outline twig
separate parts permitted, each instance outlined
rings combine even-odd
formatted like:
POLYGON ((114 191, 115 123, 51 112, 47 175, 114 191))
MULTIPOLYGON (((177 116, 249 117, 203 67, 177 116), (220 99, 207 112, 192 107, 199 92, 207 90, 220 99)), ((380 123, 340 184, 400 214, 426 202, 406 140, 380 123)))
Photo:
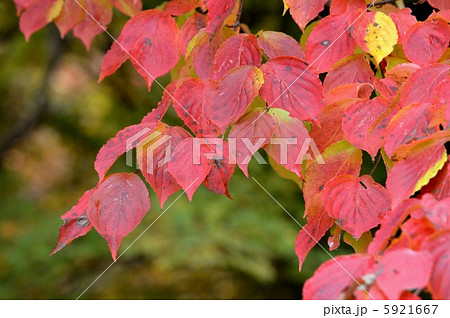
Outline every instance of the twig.
POLYGON ((370 173, 368 174, 371 176, 372 176, 379 164, 381 160, 381 156, 382 158, 381 154, 379 155, 378 155, 377 159, 370 173))

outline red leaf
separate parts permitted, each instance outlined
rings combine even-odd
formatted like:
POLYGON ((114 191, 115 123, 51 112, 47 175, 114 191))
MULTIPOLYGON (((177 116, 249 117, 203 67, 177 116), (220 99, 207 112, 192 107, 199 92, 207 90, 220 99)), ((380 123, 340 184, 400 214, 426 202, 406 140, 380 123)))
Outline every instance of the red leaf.
POLYGON ((164 8, 164 10, 174 16, 179 16, 189 12, 195 9, 196 8, 201 6, 201 0, 172 0, 168 2, 164 8))
POLYGON ((447 1, 449 0, 428 0, 428 2, 431 6, 440 10, 446 10, 450 9, 450 3, 447 1))
MULTIPOLYGON (((447 105, 450 105, 450 76, 448 76, 437 86, 435 92, 433 100, 433 116, 439 118, 445 123, 445 121, 450 122, 450 107, 447 105), (440 110, 444 114, 438 115, 440 110)), ((445 124, 442 125, 444 125, 445 128, 445 124)))
POLYGON ((381 97, 377 97, 377 98, 358 101, 348 108, 343 117, 342 126, 345 138, 353 145, 368 152, 371 156, 373 160, 383 144, 383 140, 377 132, 380 129, 376 129, 371 132, 370 129, 375 122, 389 107, 389 101, 381 97))
POLYGON ((344 139, 342 128, 342 119, 345 112, 348 108, 353 102, 353 100, 343 100, 326 106, 320 114, 319 119, 320 125, 312 122, 311 127, 310 135, 313 139, 317 146, 320 152, 322 152, 328 147, 334 143, 340 141, 344 139))
POLYGON ((181 189, 173 177, 168 170, 168 162, 179 143, 183 140, 191 137, 189 133, 180 127, 170 127, 166 125, 162 125, 154 133, 150 135, 151 140, 144 139, 140 144, 137 150, 137 160, 142 173, 146 180, 151 186, 157 195, 160 202, 161 209, 169 196, 181 189))
POLYGON ((421 193, 431 193, 435 198, 439 200, 450 196, 450 172, 449 165, 450 157, 448 157, 446 162, 443 168, 437 175, 437 176, 430 180, 430 182, 422 188, 421 193))
POLYGON ((420 139, 435 131, 432 129, 427 129, 431 120, 430 108, 430 104, 426 103, 422 103, 420 104, 413 104, 404 108, 392 118, 390 124, 387 126, 385 134, 385 143, 384 148, 388 156, 391 156, 394 150, 401 145, 406 144, 412 140, 420 139))
POLYGON ((330 4, 330 15, 336 15, 340 14, 351 13, 360 9, 362 10, 366 10, 366 4, 364 0, 332 0, 330 4))
POLYGON ((62 214, 61 218, 64 222, 64 224, 60 226, 59 232, 59 236, 56 247, 54 249, 51 254, 52 255, 59 251, 66 246, 72 242, 73 240, 86 234, 90 231, 92 227, 87 216, 86 212, 87 206, 92 195, 95 189, 91 189, 83 194, 78 203, 63 215, 62 214))
POLYGON ((206 139, 188 138, 180 142, 173 153, 172 159, 168 164, 168 170, 178 183, 185 191, 189 199, 192 200, 193 195, 197 189, 203 182, 211 170, 211 162, 206 158, 205 153, 215 152, 208 146, 201 143, 206 139))
POLYGON ((450 27, 444 19, 438 18, 430 19, 424 22, 418 22, 409 29, 404 38, 403 49, 406 56, 410 61, 419 65, 424 65, 436 62, 443 54, 448 47, 450 38, 450 27))
POLYGON ((423 67, 414 72, 406 81, 403 86, 400 100, 399 101, 399 105, 403 107, 416 103, 432 103, 434 92, 439 83, 447 77, 450 69, 450 65, 440 64, 432 64, 423 67))
POLYGON ((450 229, 450 213, 449 215, 450 207, 450 197, 448 197, 438 201, 430 194, 426 194, 421 198, 421 203, 425 212, 425 216, 432 222, 436 229, 441 230, 450 229))
POLYGON ((142 0, 109 0, 110 3, 123 13, 131 17, 142 10, 142 0))
POLYGON ((340 86, 344 84, 361 83, 367 83, 371 84, 374 80, 374 74, 364 54, 356 55, 349 56, 336 63, 327 74, 324 81, 324 89, 325 95, 334 88, 340 86))
POLYGON ((325 207, 330 216, 336 219, 337 224, 342 228, 358 239, 365 232, 377 226, 390 208, 389 192, 383 187, 374 181, 370 176, 366 175, 358 177, 351 175, 342 175, 336 177, 327 183, 322 191, 322 200, 325 207))
POLYGON ((368 99, 371 95, 373 91, 373 87, 371 84, 363 83, 362 84, 358 83, 353 83, 351 84, 345 84, 334 88, 325 95, 325 105, 327 105, 338 102, 346 100, 352 100, 354 101, 360 99, 368 99))
POLYGON ((368 248, 368 254, 381 254, 388 244, 390 240, 394 237, 400 226, 406 219, 410 215, 412 211, 420 209, 420 202, 416 199, 410 199, 405 201, 396 208, 382 219, 380 229, 376 233, 373 240, 368 248))
POLYGON ((339 256, 322 264, 315 272, 313 276, 306 281, 303 288, 303 299, 311 299, 332 300, 341 299, 347 288, 351 287, 353 285, 357 283, 353 280, 370 273, 372 268, 376 264, 371 256, 362 254, 355 254, 353 255, 349 255, 339 256))
POLYGON ((206 188, 213 192, 218 194, 225 195, 231 199, 231 195, 229 194, 227 186, 229 181, 234 173, 235 165, 230 163, 229 147, 227 143, 223 142, 223 158, 219 158, 211 161, 211 170, 206 178, 203 183, 206 188))
POLYGON ((412 26, 417 23, 417 21, 416 17, 411 14, 412 10, 409 8, 404 8, 401 10, 396 12, 392 12, 388 14, 394 22, 396 26, 398 33, 398 42, 399 44, 403 44, 405 35, 412 26))
POLYGON ((348 174, 359 176, 362 162, 362 151, 352 146, 346 141, 340 141, 328 147, 322 154, 325 164, 313 161, 310 166, 306 169, 304 177, 305 183, 304 182, 303 194, 305 201, 306 212, 307 211, 313 196, 321 192, 328 181, 339 175, 348 174))
POLYGON ((245 111, 258 94, 263 82, 263 77, 261 71, 257 68, 253 66, 241 66, 234 69, 224 76, 218 84, 217 90, 212 96, 211 102, 213 106, 211 110, 212 118, 211 116, 212 122, 219 126, 222 131, 226 130, 227 126, 239 118, 245 111))
POLYGON ((426 249, 432 254, 433 258, 434 264, 429 285, 429 289, 434 299, 438 300, 441 299, 450 299, 450 271, 448 270, 450 267, 450 231, 446 231, 438 234, 433 237, 422 246, 422 247, 426 249))
POLYGON ((383 97, 392 102, 394 98, 397 94, 399 90, 399 87, 395 81, 394 81, 390 78, 382 78, 384 79, 375 78, 373 84, 377 92, 383 97))
POLYGON ((258 34, 258 44, 260 48, 262 48, 266 56, 271 59, 282 56, 291 56, 299 58, 305 60, 305 55, 301 46, 298 41, 286 34, 281 32, 269 31, 260 31, 258 34))
POLYGON ((290 117, 287 112, 279 109, 272 109, 268 112, 273 118, 275 122, 275 128, 273 138, 270 144, 266 145, 264 148, 267 152, 279 165, 283 166, 288 170, 296 174, 297 176, 302 177, 302 163, 309 148, 308 140, 310 141, 309 135, 307 130, 299 119, 290 117))
POLYGON ((306 43, 306 56, 312 68, 316 69, 321 73, 329 71, 336 62, 347 56, 352 55, 356 47, 356 43, 350 35, 350 31, 347 29, 350 24, 348 13, 340 15, 328 16, 321 20, 319 22, 313 29, 306 43))
POLYGON ((446 151, 444 145, 450 138, 447 132, 439 132, 427 138, 413 142, 407 145, 400 146, 392 156, 396 160, 400 160, 389 172, 387 177, 386 186, 391 194, 393 208, 427 184, 437 173, 443 166, 447 159, 446 151))
POLYGON ((292 57, 278 57, 267 62, 261 68, 264 75, 264 83, 261 89, 260 95, 269 105, 270 107, 283 109, 289 112, 291 116, 303 120, 316 120, 323 108, 323 91, 320 79, 316 73, 308 67, 305 61, 292 57))
POLYGON ((248 178, 248 164, 252 156, 261 148, 269 142, 275 131, 275 123, 273 118, 263 109, 255 110, 248 113, 239 120, 231 129, 228 136, 228 140, 229 144, 235 144, 236 152, 236 161, 239 167, 248 178))
POLYGON ((312 200, 312 202, 309 208, 307 224, 303 226, 298 235, 296 240, 295 247, 295 251, 298 257, 299 261, 299 271, 301 271, 303 263, 310 250, 316 245, 325 234, 334 224, 334 220, 329 217, 325 209, 322 204, 321 200, 320 195, 316 195, 312 200))
POLYGON ((323 10, 327 0, 282 0, 290 7, 290 13, 294 20, 303 32, 308 23, 312 20, 317 17, 319 13, 323 10))
POLYGON ((211 35, 215 34, 217 30, 221 27, 225 20, 232 12, 236 5, 238 0, 206 0, 206 6, 208 10, 208 20, 209 18, 208 24, 206 28, 206 32, 211 35))
POLYGON ((211 100, 216 88, 214 83, 208 82, 203 82, 199 79, 187 79, 181 82, 183 83, 174 91, 173 97, 175 101, 173 105, 177 114, 192 131, 197 136, 217 136, 221 133, 220 128, 211 122, 212 114, 212 105, 211 100))
POLYGON ((15 0, 17 7, 18 14, 21 13, 20 22, 19 26, 27 41, 33 33, 42 28, 49 23, 60 14, 62 8, 63 2, 62 0, 37 0, 21 1, 15 0))
POLYGON ((392 68, 386 72, 386 78, 392 79, 398 86, 402 86, 405 81, 415 72, 419 69, 420 69, 420 66, 416 64, 410 63, 403 63, 398 65, 397 65, 392 68))
POLYGON ((110 176, 102 182, 92 196, 88 206, 87 213, 89 220, 102 237, 106 240, 110 248, 113 259, 116 260, 117 252, 123 238, 133 230, 141 221, 150 208, 150 202, 147 189, 142 180, 136 174, 122 173, 118 173, 110 176))
POLYGON ((200 30, 201 29, 206 27, 207 21, 207 17, 197 12, 194 12, 183 25, 180 30, 179 40, 180 42, 179 46, 182 54, 186 56, 186 49, 189 43, 200 30))
POLYGON ((420 289, 425 288, 430 278, 433 263, 430 259, 430 254, 425 251, 415 251, 405 248, 404 248, 386 252, 379 263, 382 271, 376 280, 377 284, 389 299, 399 299, 399 298, 403 291, 410 289, 420 289))
POLYGON ((167 13, 157 9, 143 11, 132 17, 125 25, 118 39, 104 57, 102 64, 99 81, 112 74, 127 60, 128 54, 132 57, 131 61, 136 69, 146 80, 149 91, 154 79, 167 73, 176 65, 179 59, 178 38, 178 26, 172 17, 167 13))
POLYGON ((262 59, 261 52, 258 46, 257 40, 254 35, 238 34, 229 38, 221 45, 217 51, 213 62, 215 71, 214 74, 214 78, 218 81, 232 69, 240 66, 249 65, 259 67, 262 59))

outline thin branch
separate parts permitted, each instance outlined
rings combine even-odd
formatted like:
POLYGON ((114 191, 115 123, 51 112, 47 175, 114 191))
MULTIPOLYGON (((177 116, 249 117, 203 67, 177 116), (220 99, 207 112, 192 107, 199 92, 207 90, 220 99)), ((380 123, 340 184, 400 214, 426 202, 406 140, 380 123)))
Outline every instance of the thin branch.
POLYGON ((20 120, 7 132, 5 137, 0 140, 0 160, 2 159, 8 150, 18 142, 31 133, 41 120, 49 108, 49 98, 48 94, 49 86, 49 79, 55 66, 58 62, 62 54, 62 43, 56 31, 52 29, 49 39, 50 56, 49 61, 42 85, 38 91, 40 96, 36 98, 36 102, 30 111, 26 111, 29 115, 20 120))
POLYGON ((379 154, 375 163, 370 173, 368 174, 371 176, 372 176, 378 166, 380 162, 382 157, 381 154, 379 154))

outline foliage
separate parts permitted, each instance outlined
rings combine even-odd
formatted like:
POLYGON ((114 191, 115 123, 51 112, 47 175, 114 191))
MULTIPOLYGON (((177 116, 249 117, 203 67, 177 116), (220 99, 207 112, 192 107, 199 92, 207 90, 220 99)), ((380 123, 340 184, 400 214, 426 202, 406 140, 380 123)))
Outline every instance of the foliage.
POLYGON ((277 171, 284 167, 302 187, 305 201, 307 224, 299 233, 295 247, 301 266, 310 249, 330 230, 330 249, 338 249, 341 234, 357 253, 326 261, 304 285, 304 298, 413 299, 420 297, 413 290, 426 290, 436 299, 449 299, 448 246, 450 201, 447 144, 450 140, 449 76, 450 7, 447 1, 428 1, 436 10, 424 21, 417 22, 409 8, 398 8, 390 4, 377 5, 360 0, 340 0, 322 1, 284 0, 285 7, 303 32, 301 42, 305 50, 293 39, 282 33, 267 31, 251 34, 249 27, 240 23, 243 0, 173 0, 160 8, 141 11, 140 0, 105 1, 15 0, 21 19, 20 27, 26 37, 53 20, 63 36, 71 29, 89 47, 92 38, 110 22, 112 5, 131 17, 103 59, 99 81, 116 72, 128 58, 150 89, 156 78, 172 70, 173 82, 166 87, 161 103, 138 124, 124 128, 102 147, 94 164, 100 180, 63 218, 67 223, 61 227, 56 252, 93 227, 107 240, 114 260, 122 238, 137 226, 150 207, 147 190, 137 174, 121 173, 105 176, 116 160, 132 148, 136 148, 142 174, 156 193, 162 207, 168 197, 182 188, 191 200, 200 184, 216 193, 230 196, 227 186, 237 164, 247 176, 247 160, 262 147, 271 158, 277 171), (387 174, 386 186, 375 182, 370 175, 361 175, 363 151, 384 164, 387 174), (160 122, 171 104, 187 128, 169 126, 160 122), (296 139, 296 146, 290 147, 286 159, 281 156, 283 146, 267 142, 272 138, 296 139), (160 155, 169 148, 172 160, 162 165, 146 157, 148 148, 160 155), (325 166, 303 146, 311 136, 323 154, 325 166), (239 162, 229 146, 235 136, 252 140, 256 148, 236 143, 239 162), (324 8, 329 5, 329 15, 311 23, 324 8), (170 136, 171 145, 164 149, 158 141, 170 136), (210 157, 213 152, 222 152, 222 157, 210 157), (99 22, 95 27, 93 17, 99 22))

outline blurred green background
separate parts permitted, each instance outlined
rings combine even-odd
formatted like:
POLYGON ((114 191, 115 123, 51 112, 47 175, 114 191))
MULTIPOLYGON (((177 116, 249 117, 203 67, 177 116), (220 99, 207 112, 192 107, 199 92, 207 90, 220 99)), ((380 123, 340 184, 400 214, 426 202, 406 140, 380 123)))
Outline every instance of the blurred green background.
MULTIPOLYGON (((0 5, 0 258, 0 299, 75 299, 112 261, 107 244, 94 230, 53 256, 49 256, 57 240, 60 216, 74 205, 82 194, 96 184, 97 178, 93 165, 98 149, 121 128, 136 123, 158 103, 163 90, 154 83, 151 93, 147 92, 143 80, 132 68, 129 62, 116 73, 99 85, 97 81, 102 57, 113 41, 105 33, 97 36, 90 51, 86 51, 81 41, 70 35, 62 41, 54 25, 50 25, 33 35, 28 44, 18 29, 18 20, 13 2, 1 0, 0 5)), ((247 179, 237 168, 229 186, 233 200, 207 192, 202 186, 191 203, 183 196, 83 295, 85 299, 301 299, 302 284, 328 256, 318 248, 312 250, 300 274, 294 246, 299 227, 252 179, 247 179)), ((266 1, 246 0, 242 20, 255 33, 261 29, 283 31, 299 39, 300 32, 289 15, 282 17, 283 1, 266 1)), ((304 208, 301 192, 295 184, 277 176, 269 166, 260 166, 253 163, 249 170, 297 220, 301 220, 304 208)), ((152 207, 139 226, 122 241, 121 253, 161 212, 157 199, 152 192, 152 207)), ((116 11, 109 31, 116 37, 128 18, 116 11)), ((114 167, 113 171, 129 171, 122 157, 114 167)), ((181 124, 172 110, 166 118, 173 124, 181 124)), ((161 1, 144 1, 146 9, 160 5, 161 1)), ((171 79, 167 76, 159 80, 166 86, 171 79)), ((337 253, 348 253, 349 249, 341 247, 337 253)))

